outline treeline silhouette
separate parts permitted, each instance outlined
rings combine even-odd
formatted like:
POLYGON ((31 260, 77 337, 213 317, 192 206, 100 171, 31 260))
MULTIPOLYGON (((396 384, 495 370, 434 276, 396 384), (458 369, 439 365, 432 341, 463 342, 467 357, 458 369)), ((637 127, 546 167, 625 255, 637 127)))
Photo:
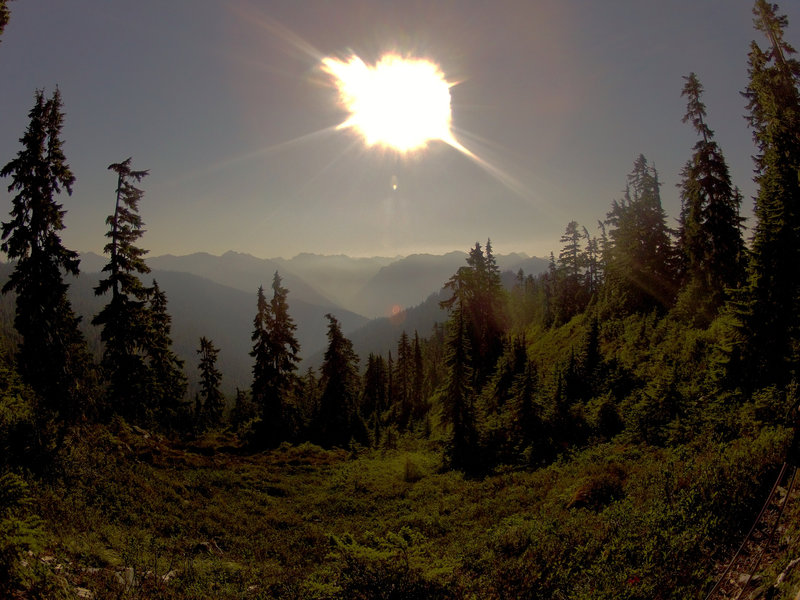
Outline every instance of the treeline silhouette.
POLYGON ((328 315, 328 344, 320 371, 297 374, 300 354, 286 288, 276 271, 269 296, 258 287, 252 333, 253 384, 228 401, 220 390, 219 349, 205 336, 199 342, 201 391, 189 399, 182 362, 172 350, 167 297, 155 281, 146 282, 146 251, 138 246, 144 231, 138 208, 147 171, 133 169, 131 158, 108 167, 118 176, 114 209, 108 218, 107 264, 95 291, 109 301, 91 321, 102 328, 103 357, 95 365, 67 296, 66 276, 79 274, 79 257, 60 242, 65 210, 58 199, 76 181, 63 153, 61 91, 37 91, 19 153, 0 172, 13 196, 10 218, 2 224, 2 248, 15 267, 2 291, 16 293, 15 326, 19 341, 7 364, 32 391, 34 442, 42 447, 61 441, 69 428, 116 417, 175 436, 194 435, 212 428, 231 427, 253 448, 273 448, 284 442, 312 441, 323 446, 391 445, 403 434, 439 440, 451 467, 479 472, 501 464, 541 465, 569 449, 622 434, 653 444, 687 439, 697 427, 720 426, 722 412, 767 388, 792 403, 800 343, 800 205, 800 92, 800 65, 783 36, 787 23, 775 6, 761 0, 754 4, 755 26, 769 41, 764 48, 753 41, 748 58, 747 119, 757 146, 755 222, 751 243, 744 243, 740 193, 731 181, 726 161, 709 125, 698 75, 685 76, 686 122, 698 137, 681 173, 679 226, 673 230, 662 207, 659 174, 644 156, 636 157, 621 198, 614 200, 594 233, 574 220, 566 225, 558 255, 551 254, 549 271, 535 277, 519 272, 511 289, 503 285, 491 243, 475 243, 464 265, 445 284, 448 320, 430 332, 402 332, 395 354, 368 356, 363 367, 334 315, 328 315))

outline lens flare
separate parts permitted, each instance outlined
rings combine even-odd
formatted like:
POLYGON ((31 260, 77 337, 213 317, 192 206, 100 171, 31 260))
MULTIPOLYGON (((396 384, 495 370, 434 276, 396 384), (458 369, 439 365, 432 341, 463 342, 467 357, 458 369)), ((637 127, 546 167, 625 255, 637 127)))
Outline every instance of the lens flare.
POLYGON ((367 65, 359 56, 352 55, 345 61, 334 58, 324 58, 322 62, 323 70, 331 76, 339 92, 340 104, 350 115, 338 128, 352 128, 362 136, 367 147, 377 145, 405 153, 424 148, 430 141, 440 140, 450 144, 456 143, 451 130, 452 117, 450 88, 454 84, 447 81, 437 65, 425 59, 403 57, 396 54, 386 54, 373 66, 367 65))

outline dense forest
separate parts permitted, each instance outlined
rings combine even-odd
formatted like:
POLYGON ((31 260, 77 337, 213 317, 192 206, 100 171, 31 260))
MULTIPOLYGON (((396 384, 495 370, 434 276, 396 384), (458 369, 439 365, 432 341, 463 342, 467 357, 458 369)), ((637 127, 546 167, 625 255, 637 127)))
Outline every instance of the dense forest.
MULTIPOLYGON (((782 464, 797 465, 800 338, 800 65, 784 35, 789 24, 776 5, 757 0, 753 9, 758 39, 750 47, 744 105, 755 145, 755 216, 747 233, 742 202, 708 118, 699 76, 684 77, 685 124, 697 135, 680 176, 681 211, 673 228, 662 206, 659 173, 645 156, 635 157, 622 193, 592 227, 569 221, 545 273, 534 276, 521 271, 505 284, 490 240, 472 245, 465 263, 443 285, 440 305, 447 317, 431 331, 403 331, 392 353, 358 357, 334 313, 328 315, 327 345, 320 368, 302 372, 289 291, 277 271, 268 290, 253 283, 252 384, 229 398, 221 391, 220 350, 207 336, 197 340, 200 389, 190 397, 184 365, 172 348, 168 295, 149 276, 139 204, 144 201, 147 171, 134 168, 131 157, 108 166, 117 184, 107 220, 106 265, 94 291, 106 304, 91 320, 102 331, 100 354, 90 350, 67 294, 70 277, 79 274, 79 255, 62 244, 66 200, 76 180, 64 151, 62 93, 37 90, 18 152, 0 171, 11 197, 11 212, 2 225, 2 248, 13 268, 2 290, 15 298, 15 311, 3 324, 0 364, 0 596, 17 598, 705 598, 757 515, 782 464)), ((788 518, 746 597, 794 598, 800 583, 796 565, 799 503, 787 503, 788 518)), ((0 32, 10 16, 5 1, 0 0, 0 32)))

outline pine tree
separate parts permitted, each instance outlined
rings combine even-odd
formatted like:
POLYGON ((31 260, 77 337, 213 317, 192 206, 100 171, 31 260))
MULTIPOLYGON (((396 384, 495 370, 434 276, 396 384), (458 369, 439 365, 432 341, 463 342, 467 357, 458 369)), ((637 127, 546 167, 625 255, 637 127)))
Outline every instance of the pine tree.
POLYGON ((273 386, 279 395, 281 401, 281 405, 285 407, 290 400, 292 392, 296 385, 296 378, 295 374, 300 359, 299 354, 300 347, 295 335, 297 326, 290 314, 287 300, 288 289, 282 286, 282 279, 276 270, 273 277, 272 287, 273 293, 270 303, 271 325, 270 338, 272 345, 273 370, 277 379, 273 386))
POLYGON ((0 0, 0 36, 2 36, 5 27, 8 23, 10 18, 10 13, 9 9, 7 5, 7 0, 0 0))
POLYGON ((108 275, 95 288, 95 294, 101 296, 111 291, 111 297, 107 305, 94 317, 92 324, 102 326, 101 339, 104 344, 102 365, 108 379, 112 409, 135 422, 146 422, 153 418, 156 399, 147 397, 146 383, 150 377, 146 359, 147 339, 150 329, 147 299, 150 292, 142 283, 137 275, 151 272, 143 258, 147 251, 137 247, 135 243, 144 233, 142 220, 138 213, 138 205, 144 193, 133 182, 140 182, 149 172, 131 170, 131 157, 121 163, 115 163, 107 167, 118 175, 114 213, 105 220, 110 229, 106 236, 110 240, 103 249, 111 258, 102 271, 108 275))
POLYGON ((382 356, 370 353, 364 378, 364 386, 361 404, 363 414, 367 416, 373 443, 377 445, 380 439, 382 424, 382 415, 387 406, 387 370, 386 363, 382 356))
MULTIPOLYGON (((451 467, 457 469, 471 469, 476 463, 476 449, 477 435, 474 417, 473 377, 470 353, 470 343, 465 312, 465 301, 466 283, 465 278, 451 279, 449 283, 454 295, 446 306, 450 311, 448 322, 448 339, 446 343, 447 354, 445 361, 447 369, 447 376, 444 388, 442 421, 450 427, 447 455, 451 467)), ((463 267, 458 272, 464 274, 467 268, 463 267)))
POLYGON ((452 291, 452 296, 440 303, 442 308, 451 309, 456 301, 460 304, 472 352, 470 365, 474 379, 473 386, 479 390, 490 375, 503 349, 503 338, 507 324, 507 299, 489 241, 485 255, 479 242, 470 250, 467 260, 467 267, 461 267, 443 287, 452 291))
POLYGON ((690 122, 700 138, 694 147, 694 153, 682 171, 681 193, 682 207, 678 239, 689 298, 691 312, 702 315, 709 322, 727 297, 726 290, 738 289, 744 278, 744 245, 741 234, 742 220, 739 215, 739 196, 731 184, 728 167, 719 147, 713 138, 713 132, 705 122, 706 110, 701 100, 702 86, 693 72, 686 79, 682 94, 687 98, 687 111, 683 119, 684 123, 690 122))
POLYGON ((662 207, 660 195, 660 185, 656 169, 649 165, 645 157, 641 154, 635 161, 633 170, 628 177, 628 185, 622 199, 614 202, 605 222, 612 227, 609 236, 609 254, 607 270, 607 283, 611 286, 609 290, 623 309, 634 311, 649 311, 655 308, 664 309, 672 304, 675 291, 673 250, 670 239, 670 231, 666 224, 666 215, 662 207))
POLYGON ((322 384, 323 389, 317 423, 318 442, 326 447, 345 446, 353 439, 362 443, 366 441, 366 431, 356 410, 359 389, 358 358, 353 349, 352 342, 343 335, 339 321, 330 313, 325 315, 329 322, 328 333, 328 346, 325 353, 322 368, 322 384))
POLYGON ((290 437, 289 401, 297 383, 295 373, 299 359, 299 345, 294 334, 296 326, 288 311, 287 295, 289 291, 282 286, 279 274, 275 272, 272 285, 273 297, 268 305, 262 287, 258 287, 257 312, 254 322, 254 330, 251 338, 254 343, 251 355, 256 359, 253 369, 253 383, 251 389, 253 400, 260 407, 262 420, 260 434, 264 445, 273 447, 290 437))
POLYGON ((201 391, 196 406, 201 406, 200 414, 195 415, 199 419, 202 428, 215 427, 221 425, 224 408, 224 398, 220 386, 222 375, 216 366, 219 350, 214 346, 213 342, 205 337, 201 337, 200 346, 197 352, 200 356, 199 366, 201 391))
POLYGON ((749 368, 744 370, 762 383, 784 383, 796 372, 800 339, 800 278, 796 267, 800 262, 800 149, 800 92, 797 87, 800 76, 800 62, 793 58, 794 50, 783 38, 787 17, 777 14, 777 6, 762 0, 757 0, 754 7, 755 27, 767 37, 769 46, 765 51, 754 41, 751 45, 748 62, 749 83, 744 94, 748 101, 748 119, 758 151, 755 161, 755 181, 758 186, 755 208, 756 223, 751 248, 751 260, 748 273, 748 292, 740 310, 746 339, 742 352, 749 368))
POLYGON ((63 273, 78 276, 80 262, 77 253, 63 247, 59 234, 64 228, 65 209, 54 198, 64 190, 70 195, 75 178, 66 162, 60 137, 63 124, 63 115, 60 91, 56 89, 51 98, 46 100, 43 91, 36 90, 34 106, 29 113, 30 123, 21 141, 23 147, 14 158, 0 170, 0 176, 13 178, 8 192, 17 192, 12 200, 11 219, 2 224, 2 249, 10 260, 17 261, 14 270, 2 292, 16 292, 16 312, 14 324, 22 338, 17 354, 19 370, 24 379, 38 394, 42 402, 42 413, 56 414, 66 422, 73 422, 86 415, 92 400, 92 367, 84 339, 78 328, 80 319, 75 316, 67 296, 68 285, 63 280, 63 273))
POLYGON ((418 421, 422 419, 427 411, 424 400, 423 393, 423 389, 425 374, 421 345, 418 333, 415 329, 413 346, 412 350, 413 358, 411 393, 412 419, 418 421))
POLYGON ((251 401, 246 391, 237 387, 235 391, 235 396, 234 405, 231 411, 230 418, 231 427, 238 433, 243 427, 246 424, 257 416, 257 408, 251 401))
POLYGON ((251 338, 253 345, 250 355, 255 361, 253 368, 253 380, 251 386, 251 396, 254 404, 258 407, 262 422, 260 427, 262 435, 266 438, 267 445, 277 445, 276 441, 280 434, 281 424, 281 409, 278 396, 274 394, 271 386, 275 378, 271 357, 272 343, 270 339, 270 323, 271 317, 268 304, 264 293, 263 286, 259 286, 257 294, 257 308, 254 320, 254 329, 251 338))
POLYGON ((411 413, 411 404, 413 359, 411 346, 407 333, 403 331, 398 341, 397 348, 397 360, 395 364, 394 383, 397 395, 395 410, 396 413, 395 420, 400 428, 406 428, 409 424, 411 413))
POLYGON ((602 282, 602 258, 601 241, 596 237, 590 236, 588 229, 583 226, 583 237, 585 241, 585 247, 584 252, 586 267, 586 289, 590 299, 599 292, 602 282))
POLYGON ((557 298, 555 304, 556 321, 563 324, 584 309, 589 300, 588 287, 585 283, 584 273, 588 261, 582 249, 583 237, 577 221, 571 221, 567 226, 560 240, 564 245, 559 255, 556 277, 557 298))
POLYGON ((180 418, 186 393, 187 383, 183 368, 185 363, 172 351, 171 324, 171 317, 167 311, 167 297, 154 279, 148 302, 148 322, 149 330, 146 336, 146 352, 149 368, 149 385, 148 396, 155 407, 158 422, 168 430, 177 430, 180 426, 180 418))

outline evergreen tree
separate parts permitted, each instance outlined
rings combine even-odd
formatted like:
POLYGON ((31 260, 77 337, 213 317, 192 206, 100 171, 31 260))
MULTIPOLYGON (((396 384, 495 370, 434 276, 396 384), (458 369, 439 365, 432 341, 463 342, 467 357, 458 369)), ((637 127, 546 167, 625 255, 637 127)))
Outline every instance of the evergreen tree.
POLYGON ((606 281, 615 300, 624 310, 643 311, 667 307, 672 304, 675 290, 673 268, 674 259, 669 230, 666 224, 666 215, 661 204, 658 176, 656 169, 648 164, 644 156, 640 155, 635 161, 633 170, 628 177, 628 184, 623 199, 614 201, 606 221, 612 228, 609 235, 609 255, 606 281))
POLYGON ((0 0, 0 35, 1 37, 5 27, 8 23, 10 18, 10 12, 6 2, 12 0, 0 0))
POLYGON ((583 231, 583 236, 586 244, 584 253, 586 264, 586 289, 590 298, 596 294, 600 288, 602 283, 602 271, 603 273, 601 242, 597 237, 590 236, 589 232, 584 226, 583 231))
POLYGON ((471 365, 470 346, 465 309, 465 304, 468 282, 468 268, 462 267, 457 274, 447 283, 454 294, 446 304, 450 314, 448 321, 448 339, 446 345, 446 359, 447 375, 444 387, 442 421, 450 427, 447 454, 451 467, 457 469, 469 469, 475 467, 477 434, 474 416, 473 377, 471 365))
POLYGON ((319 410, 319 394, 320 396, 319 383, 315 371, 312 367, 308 367, 305 375, 300 377, 299 388, 299 412, 303 423, 306 428, 311 428, 310 426, 315 424, 319 410))
POLYGON ((582 249, 583 236, 576 221, 571 221, 567 226, 560 240, 564 245, 559 255, 556 277, 557 298, 555 304, 556 321, 563 324, 584 309, 588 301, 587 287, 584 282, 584 273, 587 262, 586 256, 582 249))
POLYGON ((424 364, 419 336, 415 329, 413 347, 413 362, 411 392, 412 419, 417 420, 422 419, 427 409, 424 402, 423 390, 424 380, 424 364))
POLYGON ((281 285, 281 278, 276 270, 272 282, 273 296, 268 305, 261 286, 258 291, 257 309, 252 337, 254 344, 251 354, 255 359, 253 370, 252 398, 261 411, 261 429, 262 443, 271 447, 277 446, 281 441, 290 438, 289 401, 296 384, 295 373, 299 359, 299 345, 294 334, 296 326, 288 311, 287 295, 289 291, 281 285))
POLYGON ((523 373, 515 378, 511 392, 513 421, 514 425, 510 434, 511 440, 515 442, 520 453, 531 447, 529 458, 534 460, 540 458, 543 451, 544 440, 540 439, 542 435, 541 418, 534 402, 534 397, 537 381, 537 374, 535 366, 532 362, 528 361, 523 373), (539 454, 533 446, 538 446, 539 454))
POLYGON ((329 324, 327 336, 329 342, 324 356, 321 384, 323 388, 317 422, 318 442, 326 447, 345 446, 353 439, 362 443, 366 441, 366 431, 356 410, 359 389, 358 358, 353 349, 352 342, 343 335, 339 322, 332 314, 326 314, 329 324))
POLYGON ((748 119, 758 151, 755 161, 755 181, 758 186, 755 208, 756 225, 751 246, 751 259, 748 275, 748 295, 741 310, 746 342, 742 350, 748 363, 750 377, 766 383, 785 383, 796 370, 800 337, 800 278, 796 267, 800 262, 800 149, 800 92, 797 87, 800 76, 800 62, 793 58, 794 50, 783 38, 787 17, 777 14, 777 6, 762 0, 757 0, 754 7, 755 27, 767 37, 769 47, 765 51, 754 41, 751 45, 748 62, 749 83, 744 94, 748 101, 748 119))
POLYGON ((490 375, 503 349, 503 338, 507 324, 507 299, 489 241, 485 255, 479 242, 470 250, 467 260, 467 267, 461 267, 444 286, 452 292, 451 297, 441 302, 441 307, 451 310, 456 302, 460 305, 472 352, 470 365, 474 379, 473 386, 479 390, 490 375))
POLYGON ((380 439, 382 423, 382 415, 387 405, 387 368, 386 363, 382 356, 370 353, 364 378, 364 387, 361 405, 363 414, 368 416, 368 422, 373 442, 377 445, 380 439))
POLYGON ((12 200, 11 219, 2 224, 2 249, 10 260, 17 261, 14 270, 2 291, 17 293, 14 325, 21 336, 17 354, 19 370, 25 381, 38 393, 42 403, 41 417, 54 413, 67 422, 73 422, 85 415, 91 401, 92 388, 91 363, 84 339, 78 328, 80 318, 76 317, 67 296, 68 285, 63 281, 63 273, 78 275, 80 262, 77 253, 63 247, 59 233, 63 228, 65 211, 55 198, 63 189, 70 195, 75 178, 66 162, 60 137, 63 124, 63 116, 60 92, 57 88, 50 99, 45 99, 43 91, 36 90, 34 106, 29 113, 30 124, 20 141, 23 147, 14 158, 0 170, 0 176, 12 178, 8 191, 17 193, 12 200))
POLYGON ((224 398, 220 386, 222 375, 216 366, 219 350, 214 346, 213 342, 205 337, 201 337, 200 346, 197 352, 200 356, 199 369, 201 390, 196 405, 196 417, 203 428, 219 426, 222 422, 224 407, 224 398), (201 407, 198 412, 197 407, 201 407))
POLYGON ((148 303, 149 329, 146 336, 146 353, 148 358, 150 382, 148 395, 156 409, 158 420, 168 431, 180 428, 180 419, 184 404, 183 399, 186 394, 187 382, 183 369, 185 363, 172 351, 171 324, 171 317, 167 311, 167 297, 154 279, 148 303))
POLYGON ((395 364, 394 383, 397 395, 395 410, 395 421, 399 427, 404 428, 408 426, 411 415, 411 404, 413 364, 413 359, 411 346, 407 333, 403 331, 398 341, 397 348, 397 360, 395 364))
POLYGON ((238 432, 243 428, 242 427, 257 416, 257 407, 251 401, 246 391, 236 387, 234 405, 231 411, 230 418, 230 422, 233 429, 238 432))
POLYGON ((251 395, 255 404, 260 407, 262 420, 272 422, 281 412, 274 406, 267 406, 267 399, 275 400, 274 394, 270 394, 270 383, 274 378, 274 374, 270 372, 271 368, 271 360, 270 353, 272 345, 269 338, 270 321, 269 306, 264 293, 263 286, 259 286, 257 293, 257 307, 253 332, 251 338, 253 345, 250 355, 256 360, 253 369, 253 380, 251 386, 251 395))
POLYGON ((101 339, 104 344, 102 365, 108 379, 112 409, 135 422, 145 422, 151 419, 156 409, 156 399, 147 397, 146 383, 150 377, 146 357, 150 327, 147 300, 150 290, 143 285, 138 275, 151 272, 144 260, 145 251, 134 244, 144 233, 142 220, 138 213, 138 205, 144 193, 133 182, 140 182, 149 172, 131 170, 131 157, 121 163, 115 163, 107 167, 118 175, 114 213, 105 220, 110 229, 106 236, 109 240, 104 249, 111 259, 102 271, 108 275, 95 288, 95 294, 99 296, 111 292, 111 297, 107 305, 95 316, 92 323, 102 327, 101 339))
MULTIPOLYGON (((399 393, 395 375, 396 371, 395 364, 391 350, 388 352, 387 365, 387 403, 392 409, 393 413, 396 413, 396 408, 399 404, 399 393)), ((396 421, 396 414, 392 414, 392 420, 396 421)))
POLYGON ((678 240, 683 260, 683 266, 692 312, 702 314, 709 322, 726 298, 726 290, 738 289, 744 278, 744 246, 741 234, 742 220, 739 216, 739 196, 732 186, 727 165, 719 147, 713 138, 713 132, 705 122, 705 105, 701 102, 702 86, 695 74, 691 73, 686 79, 682 94, 687 98, 687 111, 683 119, 684 123, 690 122, 700 138, 694 147, 694 153, 682 171, 681 193, 682 207, 678 240))

